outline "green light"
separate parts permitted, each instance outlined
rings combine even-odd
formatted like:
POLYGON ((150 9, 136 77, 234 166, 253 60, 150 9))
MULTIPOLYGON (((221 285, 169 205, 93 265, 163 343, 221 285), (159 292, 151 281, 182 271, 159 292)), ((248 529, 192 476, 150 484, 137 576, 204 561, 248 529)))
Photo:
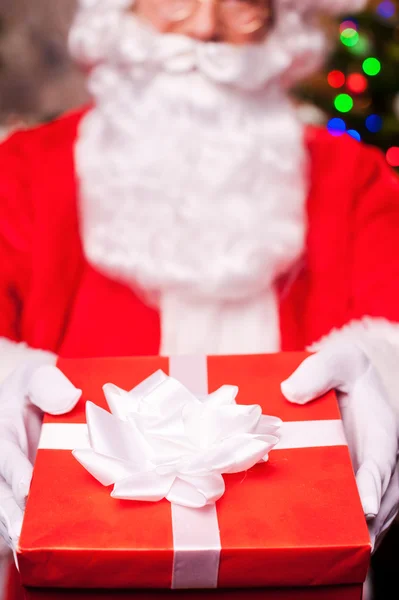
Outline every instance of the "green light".
POLYGON ((355 29, 349 28, 345 28, 340 35, 340 39, 342 43, 343 44, 348 47, 352 47, 356 45, 357 44, 359 39, 359 35, 357 31, 355 29))
POLYGON ((337 110, 344 113, 349 112, 353 107, 353 99, 347 94, 340 94, 335 98, 334 103, 334 105, 337 110))
POLYGON ((367 54, 370 50, 370 44, 369 39, 365 36, 361 34, 360 33, 357 44, 349 48, 352 53, 359 56, 367 54))
POLYGON ((370 76, 374 76, 378 74, 380 72, 381 68, 381 64, 379 60, 373 57, 368 57, 370 58, 365 59, 362 66, 363 70, 366 74, 370 76))

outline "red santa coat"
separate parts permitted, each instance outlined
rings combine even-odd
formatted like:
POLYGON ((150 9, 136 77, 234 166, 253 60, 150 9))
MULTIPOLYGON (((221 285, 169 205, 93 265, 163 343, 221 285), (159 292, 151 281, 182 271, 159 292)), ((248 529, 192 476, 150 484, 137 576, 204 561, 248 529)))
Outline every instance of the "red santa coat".
MULTIPOLYGON (((79 111, 50 124, 14 135, 0 147, 0 335, 69 357, 158 354, 160 345, 160 319, 156 311, 148 307, 128 287, 101 274, 89 265, 84 256, 80 237, 78 187, 74 162, 74 147, 79 123, 84 113, 79 111)), ((399 185, 397 177, 388 167, 381 153, 345 136, 334 138, 325 131, 311 128, 307 133, 307 146, 310 158, 310 191, 307 203, 308 223, 306 253, 298 267, 278 282, 282 350, 299 350, 352 320, 366 316, 383 317, 394 322, 399 321, 399 185)))

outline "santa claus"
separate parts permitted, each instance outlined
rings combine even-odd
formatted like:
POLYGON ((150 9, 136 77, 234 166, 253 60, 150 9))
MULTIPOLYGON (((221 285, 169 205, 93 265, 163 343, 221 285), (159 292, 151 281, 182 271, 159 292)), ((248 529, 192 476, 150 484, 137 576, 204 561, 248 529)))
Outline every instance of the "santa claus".
MULTIPOLYGON (((42 413, 27 396, 30 378, 39 365, 56 362, 56 355, 77 356, 213 353, 260 353, 312 348, 316 351, 281 388, 288 400, 303 404, 331 388, 337 388, 362 502, 374 544, 396 515, 399 491, 396 473, 399 351, 399 251, 399 182, 379 152, 347 137, 333 138, 326 131, 303 126, 289 97, 290 85, 319 66, 326 52, 326 39, 316 17, 319 11, 336 12, 359 9, 364 0, 133 0, 82 0, 70 36, 71 52, 88 71, 88 86, 94 102, 89 107, 40 128, 14 134, 1 146, 0 209, 0 296, 1 374, 4 381, 0 390, 0 516, 2 533, 12 548, 18 540, 42 413)), ((67 400, 45 409, 58 413, 69 408, 67 400)))

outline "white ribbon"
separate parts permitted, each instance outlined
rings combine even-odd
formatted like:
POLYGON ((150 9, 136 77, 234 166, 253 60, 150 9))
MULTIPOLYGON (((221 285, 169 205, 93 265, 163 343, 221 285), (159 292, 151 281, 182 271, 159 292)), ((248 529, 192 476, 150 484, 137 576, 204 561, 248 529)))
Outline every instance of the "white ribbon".
POLYGON ((346 445, 342 422, 338 420, 326 420, 282 423, 274 417, 261 416, 259 406, 241 407, 235 403, 236 389, 226 386, 208 396, 207 357, 176 357, 169 360, 169 372, 176 380, 159 372, 128 393, 108 384, 104 390, 113 415, 91 405, 87 412, 92 424, 44 424, 39 445, 39 449, 82 449, 73 453, 97 479, 106 485, 122 482, 117 488, 132 497, 150 500, 166 497, 171 501, 174 554, 171 588, 176 589, 217 588, 221 545, 215 499, 223 493, 219 478, 222 472, 232 472, 239 467, 248 468, 267 456, 267 452, 277 443, 276 449, 346 445), (247 441, 255 444, 256 450, 250 455, 241 444, 242 435, 248 436, 247 441), (210 452, 211 441, 223 448, 221 453, 210 452), (232 457, 229 444, 223 443, 226 438, 236 454, 232 457), (187 452, 187 460, 182 460, 182 449, 187 452), (203 508, 189 508, 182 504, 201 506, 203 508), (160 457, 160 448, 165 450, 165 455, 160 457), (133 407, 133 418, 129 417, 133 407), (132 443, 133 435, 138 439, 132 443), (194 468, 199 470, 193 475, 194 468))
MULTIPOLYGON (((273 452, 288 449, 326 447, 348 445, 341 420, 333 420, 301 421, 284 422, 279 430, 280 440, 273 449, 273 452)), ((91 448, 87 424, 46 423, 42 427, 39 449, 50 450, 73 450, 77 448, 87 450, 91 448)))
POLYGON ((106 486, 113 484, 112 497, 128 500, 158 501, 164 498, 175 504, 198 509, 214 502, 224 494, 225 488, 222 474, 246 471, 259 462, 268 461, 268 453, 279 441, 278 430, 281 425, 280 419, 263 415, 260 405, 245 406, 236 404, 237 387, 225 385, 211 394, 199 397, 192 393, 176 379, 158 371, 127 393, 113 384, 106 384, 103 388, 111 413, 90 402, 86 403, 86 415, 91 449, 75 449, 73 453, 76 459, 101 483, 106 486))

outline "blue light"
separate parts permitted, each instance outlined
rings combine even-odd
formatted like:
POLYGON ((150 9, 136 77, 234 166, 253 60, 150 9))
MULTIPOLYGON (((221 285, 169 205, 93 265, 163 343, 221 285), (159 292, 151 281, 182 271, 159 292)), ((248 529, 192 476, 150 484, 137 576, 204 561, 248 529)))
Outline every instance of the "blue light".
POLYGON ((346 125, 343 119, 337 118, 331 118, 327 125, 327 128, 330 134, 334 136, 339 136, 346 132, 346 125))
POLYGON ((393 2, 389 0, 384 0, 378 5, 377 9, 377 13, 382 17, 388 19, 394 16, 396 10, 395 6, 393 2))
POLYGON ((383 122, 382 118, 378 115, 374 114, 367 116, 365 123, 368 130, 373 133, 376 133, 381 130, 383 122))
POLYGON ((360 134, 355 130, 351 129, 346 132, 351 136, 351 137, 358 141, 362 140, 360 134))

